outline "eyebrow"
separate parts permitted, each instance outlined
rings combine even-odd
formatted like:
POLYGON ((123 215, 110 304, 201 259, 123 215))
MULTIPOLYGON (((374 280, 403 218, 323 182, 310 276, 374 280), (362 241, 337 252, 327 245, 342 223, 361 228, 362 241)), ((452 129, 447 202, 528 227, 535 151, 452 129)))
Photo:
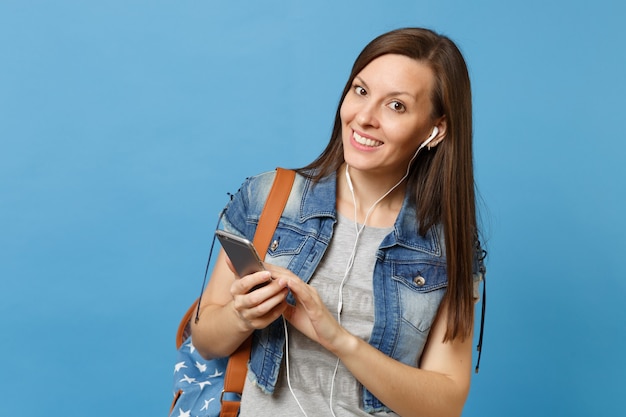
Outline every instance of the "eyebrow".
MULTIPOLYGON (((414 101, 418 101, 418 98, 414 95, 408 92, 402 91, 392 91, 386 95, 387 97, 392 96, 405 95, 411 97, 414 101)), ((366 88, 369 89, 369 87, 365 81, 361 77, 357 76, 355 76, 354 80, 356 80, 366 88)))

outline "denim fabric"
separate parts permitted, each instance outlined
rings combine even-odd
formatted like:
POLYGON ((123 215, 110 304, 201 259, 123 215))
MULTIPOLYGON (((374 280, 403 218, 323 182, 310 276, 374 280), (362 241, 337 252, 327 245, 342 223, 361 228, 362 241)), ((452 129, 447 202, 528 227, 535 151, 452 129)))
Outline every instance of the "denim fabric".
MULTIPOLYGON (((392 232, 384 238, 376 254, 373 282, 375 320, 369 343, 387 355, 408 365, 417 366, 439 306, 447 287, 446 263, 443 236, 439 228, 433 228, 424 236, 420 236, 417 229, 415 210, 410 199, 406 197, 392 232)), ((336 216, 336 179, 334 174, 315 183, 297 174, 292 191, 265 258, 266 262, 287 268, 306 282, 310 280, 332 237, 336 216)), ((225 208, 224 229, 252 239, 267 195, 274 179, 274 171, 247 179, 225 208)), ((266 392, 273 393, 283 356, 285 339, 281 320, 277 320, 265 329, 255 332, 249 368, 255 376, 257 385, 266 392)), ((363 394, 363 409, 368 412, 389 410, 365 388, 363 394)))

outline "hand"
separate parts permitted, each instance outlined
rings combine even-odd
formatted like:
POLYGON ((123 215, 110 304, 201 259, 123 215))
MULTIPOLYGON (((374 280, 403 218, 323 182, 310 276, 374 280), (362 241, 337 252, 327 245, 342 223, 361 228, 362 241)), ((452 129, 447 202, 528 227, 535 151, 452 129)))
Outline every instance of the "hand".
POLYGON ((212 274, 202 299, 202 303, 200 307, 200 320, 191 324, 195 348, 206 358, 224 357, 233 353, 254 330, 264 328, 281 316, 287 306, 286 298, 288 293, 287 283, 281 283, 275 280, 270 280, 270 274, 266 271, 248 275, 240 278, 232 270, 224 250, 220 249, 212 274), (261 288, 251 291, 255 286, 264 283, 268 284, 261 288))
MULTIPOLYGON (((236 314, 244 325, 244 330, 252 330, 265 328, 282 315, 288 305, 286 299, 288 292, 286 282, 280 282, 271 278, 270 272, 266 271, 261 271, 235 280, 231 286, 230 290, 233 301, 232 305, 236 314)), ((232 270, 232 266, 228 260, 228 265, 232 270)))
POLYGON ((283 315, 294 327, 311 339, 319 343, 325 348, 338 355, 340 350, 352 345, 351 340, 355 338, 338 323, 334 316, 325 306, 316 290, 286 269, 275 266, 269 264, 268 268, 275 280, 286 283, 296 300, 296 305, 287 307, 283 315))

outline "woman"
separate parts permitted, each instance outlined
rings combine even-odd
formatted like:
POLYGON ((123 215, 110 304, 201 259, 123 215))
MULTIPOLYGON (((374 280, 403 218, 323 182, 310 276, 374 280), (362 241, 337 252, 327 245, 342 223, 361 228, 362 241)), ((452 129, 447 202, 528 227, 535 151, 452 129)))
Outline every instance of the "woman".
MULTIPOLYGON (((252 352, 241 407, 241 416, 309 415, 450 416, 460 415, 470 387, 475 290, 482 268, 478 253, 472 154, 472 131, 470 83, 464 59, 452 41, 429 30, 413 28, 391 31, 373 40, 357 58, 340 100, 330 141, 323 153, 312 163, 300 170, 266 257, 267 271, 236 278, 224 253, 220 253, 201 305, 200 319, 192 328, 193 345, 207 358, 230 355, 248 336, 254 333, 252 352), (271 278, 270 284, 256 290, 249 290, 271 278)), ((251 239, 274 174, 267 173, 248 179, 224 211, 224 228, 251 239)))

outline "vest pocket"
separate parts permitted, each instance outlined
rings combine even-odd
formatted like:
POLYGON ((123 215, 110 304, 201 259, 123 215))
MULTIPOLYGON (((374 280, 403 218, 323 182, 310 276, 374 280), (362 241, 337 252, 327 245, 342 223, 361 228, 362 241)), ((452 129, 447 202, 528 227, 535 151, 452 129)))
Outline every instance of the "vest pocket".
POLYGON ((392 265, 392 278, 396 285, 398 301, 398 305, 403 322, 403 329, 407 327, 423 333, 429 331, 447 287, 447 277, 445 264, 419 262, 417 263, 396 263, 392 265))

